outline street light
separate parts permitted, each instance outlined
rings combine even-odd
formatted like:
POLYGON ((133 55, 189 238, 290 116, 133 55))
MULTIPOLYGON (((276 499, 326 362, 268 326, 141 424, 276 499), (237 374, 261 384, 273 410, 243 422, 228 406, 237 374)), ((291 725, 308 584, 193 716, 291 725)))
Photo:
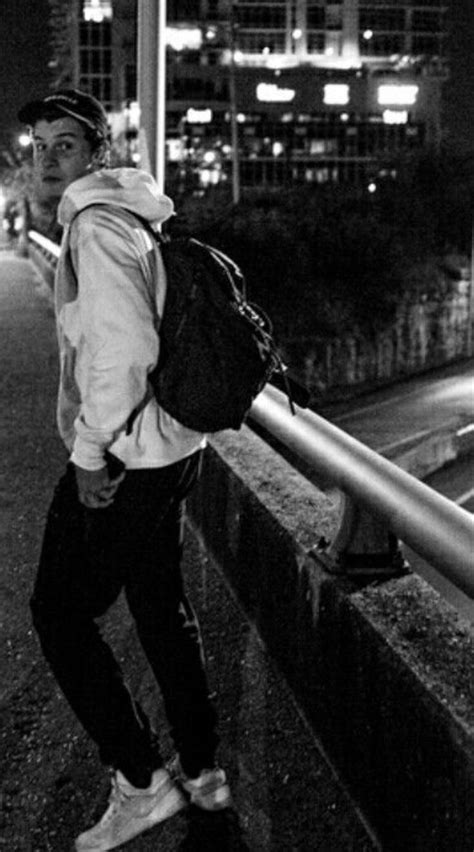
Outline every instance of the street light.
POLYGON ((18 142, 21 148, 28 148, 31 144, 31 138, 29 134, 27 133, 21 133, 18 138, 18 142))

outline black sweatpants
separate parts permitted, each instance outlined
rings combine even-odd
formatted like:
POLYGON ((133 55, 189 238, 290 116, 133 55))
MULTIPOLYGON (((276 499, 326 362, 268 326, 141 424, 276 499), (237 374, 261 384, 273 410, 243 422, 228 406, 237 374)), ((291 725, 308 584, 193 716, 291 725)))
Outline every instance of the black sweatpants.
POLYGON ((180 566, 185 498, 198 475, 201 452, 164 468, 128 471, 110 508, 89 510, 78 501, 73 465, 69 464, 56 489, 48 515, 38 573, 31 603, 33 618, 44 653, 65 696, 86 730, 98 745, 101 761, 121 770, 134 786, 147 787, 153 770, 163 764, 156 738, 140 705, 131 697, 113 654, 101 635, 95 619, 105 614, 123 588, 143 648, 162 693, 171 733, 186 773, 194 777, 201 768, 212 766, 217 743, 215 712, 209 700, 198 621, 184 592, 180 566))

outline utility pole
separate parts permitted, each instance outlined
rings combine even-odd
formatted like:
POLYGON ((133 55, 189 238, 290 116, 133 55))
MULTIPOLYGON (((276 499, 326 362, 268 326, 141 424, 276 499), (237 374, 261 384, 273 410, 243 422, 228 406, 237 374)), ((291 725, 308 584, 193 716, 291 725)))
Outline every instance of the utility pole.
POLYGON ((166 71, 166 0, 138 0, 138 96, 140 111, 139 145, 142 169, 150 171, 154 176, 162 193, 164 191, 165 177, 166 71))
POLYGON ((232 2, 231 7, 230 30, 230 55, 229 78, 230 115, 231 123, 231 138, 232 160, 232 196, 234 204, 238 204, 240 200, 240 180, 239 149, 238 130, 236 96, 235 69, 235 22, 234 5, 232 2))

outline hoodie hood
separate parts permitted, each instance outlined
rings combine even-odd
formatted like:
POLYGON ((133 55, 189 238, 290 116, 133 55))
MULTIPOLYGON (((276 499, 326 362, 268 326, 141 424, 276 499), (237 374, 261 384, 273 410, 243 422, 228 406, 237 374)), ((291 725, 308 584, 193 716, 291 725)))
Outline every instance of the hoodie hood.
POLYGON ((166 196, 160 193, 157 183, 149 173, 132 168, 118 168, 97 171, 78 179, 70 184, 65 191, 58 208, 58 221, 63 226, 67 226, 79 211, 92 204, 105 204, 125 208, 153 223, 159 224, 167 220, 174 212, 173 202, 166 196))

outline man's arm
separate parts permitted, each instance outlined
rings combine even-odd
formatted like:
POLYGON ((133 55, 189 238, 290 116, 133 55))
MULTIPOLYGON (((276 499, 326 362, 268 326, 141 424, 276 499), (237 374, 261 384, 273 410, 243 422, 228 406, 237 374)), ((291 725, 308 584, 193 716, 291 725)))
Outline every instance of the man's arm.
POLYGON ((150 269, 143 244, 136 240, 133 228, 110 211, 93 208, 85 213, 77 229, 73 256, 78 282, 78 298, 81 338, 77 351, 76 376, 81 399, 80 411, 75 423, 75 439, 71 458, 78 472, 78 485, 84 501, 95 507, 109 505, 119 483, 111 477, 105 466, 105 452, 125 428, 131 413, 141 403, 147 392, 147 375, 158 359, 158 342, 153 292, 149 281, 150 269))

